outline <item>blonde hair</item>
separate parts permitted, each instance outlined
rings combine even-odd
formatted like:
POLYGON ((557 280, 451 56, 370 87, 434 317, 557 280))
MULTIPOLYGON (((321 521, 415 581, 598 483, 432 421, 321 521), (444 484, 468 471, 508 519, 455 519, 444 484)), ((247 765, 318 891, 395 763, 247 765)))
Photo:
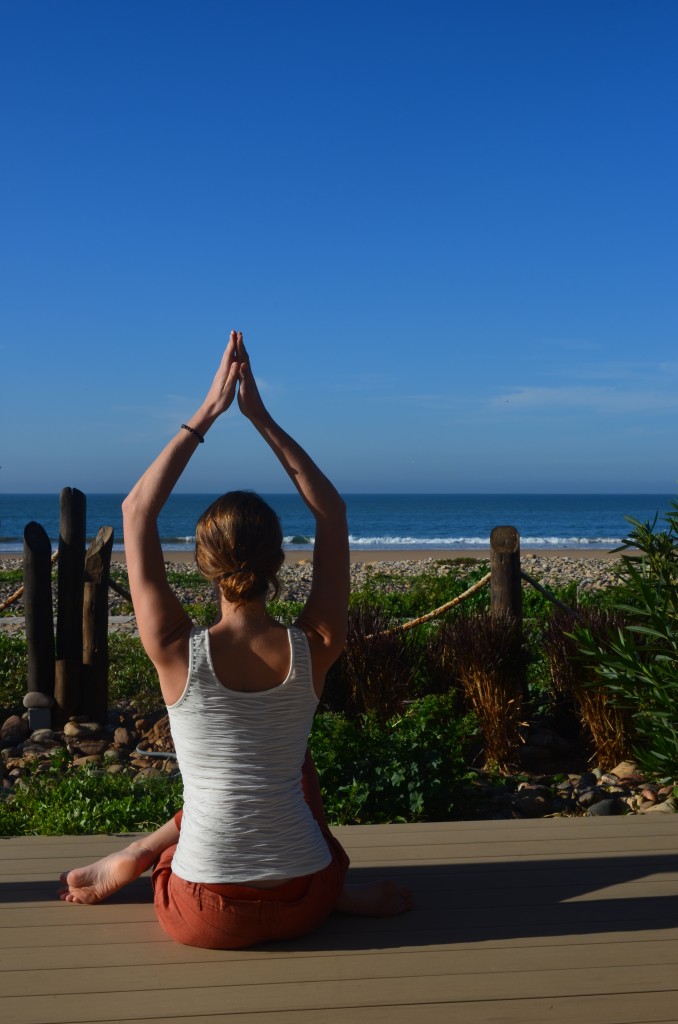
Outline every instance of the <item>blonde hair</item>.
POLYGON ((233 603, 244 603, 266 595, 271 589, 276 597, 279 588, 278 573, 284 560, 281 524, 274 510, 256 493, 245 491, 233 491, 225 494, 210 505, 200 518, 196 528, 196 560, 199 571, 217 586, 226 600, 233 603))

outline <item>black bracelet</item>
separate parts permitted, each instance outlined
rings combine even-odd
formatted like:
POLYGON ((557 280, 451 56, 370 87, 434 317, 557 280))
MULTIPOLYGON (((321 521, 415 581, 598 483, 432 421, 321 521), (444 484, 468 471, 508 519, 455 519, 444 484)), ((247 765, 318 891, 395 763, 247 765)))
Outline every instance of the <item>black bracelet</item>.
POLYGON ((204 443, 205 439, 203 435, 202 435, 196 430, 190 426, 186 424, 181 424, 181 428, 186 430, 197 437, 200 443, 204 443))

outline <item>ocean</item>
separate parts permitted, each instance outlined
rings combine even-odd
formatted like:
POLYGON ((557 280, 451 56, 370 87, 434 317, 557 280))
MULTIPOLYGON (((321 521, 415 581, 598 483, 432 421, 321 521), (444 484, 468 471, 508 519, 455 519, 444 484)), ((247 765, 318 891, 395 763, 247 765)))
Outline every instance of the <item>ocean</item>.
MULTIPOLYGON (((513 494, 346 494, 351 548, 356 550, 461 549, 488 548, 491 529, 498 525, 513 525, 519 530, 522 546, 546 549, 569 548, 575 549, 592 548, 608 550, 617 546, 628 532, 627 515, 644 522, 668 511, 675 495, 637 494, 569 494, 565 495, 513 494)), ((59 532, 59 496, 54 494, 0 494, 0 552, 22 551, 24 526, 34 520, 42 525, 56 548, 59 532)), ((197 517, 217 495, 201 494, 174 494, 160 517, 160 532, 164 550, 191 550, 197 517)), ((263 494, 281 518, 286 548, 302 550, 313 547, 313 521, 297 494, 263 494)), ((87 536, 94 536, 101 525, 113 525, 116 549, 122 549, 121 494, 91 494, 87 496, 87 536)))

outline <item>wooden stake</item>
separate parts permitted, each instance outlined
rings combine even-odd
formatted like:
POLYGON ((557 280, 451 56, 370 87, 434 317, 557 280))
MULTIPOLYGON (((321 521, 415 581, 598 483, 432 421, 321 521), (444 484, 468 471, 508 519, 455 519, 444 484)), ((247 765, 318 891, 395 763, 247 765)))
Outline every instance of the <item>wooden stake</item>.
POLYGON ((516 689, 522 696, 523 706, 527 706, 528 692, 522 645, 522 599, 520 553, 520 535, 514 526, 498 526, 492 529, 490 538, 491 598, 491 614, 495 617, 506 617, 514 621, 517 625, 515 648, 512 656, 516 689))
POLYGON ((76 488, 66 487, 60 493, 60 534, 59 541, 55 695, 57 724, 64 724, 69 717, 78 713, 79 683, 82 665, 83 582, 86 515, 86 499, 84 494, 76 488))
POLYGON ((32 521, 25 526, 24 533, 23 559, 25 624, 28 659, 27 692, 40 693, 53 698, 55 685, 55 660, 51 576, 51 546, 47 533, 41 525, 32 521))
POLYGON ((95 539, 91 543, 85 558, 83 613, 83 664, 79 705, 83 714, 87 714, 93 721, 106 725, 108 706, 108 586, 111 555, 113 543, 113 527, 105 526, 100 528, 95 539))

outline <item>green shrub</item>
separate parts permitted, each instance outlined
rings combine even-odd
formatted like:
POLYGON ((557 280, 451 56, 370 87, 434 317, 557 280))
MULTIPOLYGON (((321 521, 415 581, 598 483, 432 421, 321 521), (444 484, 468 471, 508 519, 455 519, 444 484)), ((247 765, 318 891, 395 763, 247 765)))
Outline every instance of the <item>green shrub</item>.
POLYGON ((457 794, 470 773, 465 766, 464 747, 474 729, 474 721, 471 717, 459 718, 455 713, 453 696, 430 696, 414 702, 403 713, 383 722, 373 713, 351 720, 338 713, 327 712, 316 715, 310 745, 320 778, 328 819, 335 824, 432 820, 445 820, 453 816, 457 794))
POLYGON ((593 661, 596 674, 618 705, 631 715, 635 732, 635 757, 646 771, 664 776, 678 776, 678 593, 678 504, 674 499, 669 512, 664 517, 665 529, 657 529, 657 516, 651 524, 628 518, 632 528, 622 547, 630 553, 621 556, 620 585, 615 591, 613 605, 625 618, 626 624, 609 630, 601 640, 585 627, 578 627, 572 632, 581 656, 593 661))

